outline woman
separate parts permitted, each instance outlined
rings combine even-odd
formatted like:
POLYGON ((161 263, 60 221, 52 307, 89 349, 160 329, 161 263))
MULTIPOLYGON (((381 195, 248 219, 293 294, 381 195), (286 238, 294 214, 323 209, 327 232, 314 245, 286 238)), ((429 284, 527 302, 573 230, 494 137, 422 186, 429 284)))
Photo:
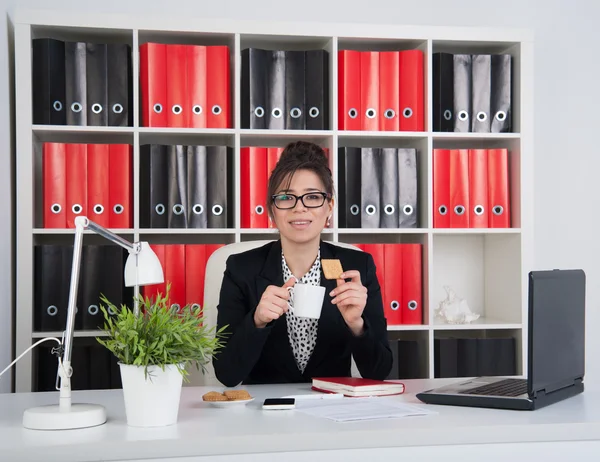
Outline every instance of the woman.
POLYGON ((269 179, 267 200, 269 216, 279 231, 281 240, 228 257, 221 289, 217 323, 218 327, 227 326, 224 348, 215 356, 213 363, 217 379, 228 387, 240 384, 310 382, 313 377, 350 376, 352 354, 362 377, 385 379, 391 370, 392 356, 387 337, 387 326, 383 311, 382 297, 374 263, 370 254, 333 245, 321 240, 319 236, 333 214, 333 180, 324 151, 317 145, 306 142, 294 142, 285 148, 269 179), (326 290, 320 318, 316 320, 296 317, 288 311, 289 290, 297 282, 325 286, 326 290), (321 259, 339 259, 345 272, 339 280, 325 280, 321 270, 321 259))

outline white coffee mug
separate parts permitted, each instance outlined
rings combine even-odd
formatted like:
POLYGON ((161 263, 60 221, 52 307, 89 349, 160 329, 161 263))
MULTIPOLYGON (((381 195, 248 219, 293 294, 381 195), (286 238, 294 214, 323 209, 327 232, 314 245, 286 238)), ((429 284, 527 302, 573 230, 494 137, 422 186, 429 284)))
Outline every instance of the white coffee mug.
POLYGON ((318 319, 320 318, 321 311, 325 293, 325 287, 301 283, 297 283, 292 287, 288 287, 291 296, 293 296, 293 306, 288 303, 288 305, 292 314, 299 317, 318 319))

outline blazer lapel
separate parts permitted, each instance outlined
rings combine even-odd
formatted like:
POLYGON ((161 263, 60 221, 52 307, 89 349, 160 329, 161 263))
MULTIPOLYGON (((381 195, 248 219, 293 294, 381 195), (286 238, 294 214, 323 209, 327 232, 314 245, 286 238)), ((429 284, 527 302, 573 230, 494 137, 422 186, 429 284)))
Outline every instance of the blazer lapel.
MULTIPOLYGON (((337 285, 336 280, 330 280, 326 279, 321 268, 321 286, 325 286, 325 294, 320 318, 318 323, 317 340, 312 354, 306 367, 305 372, 309 372, 327 355, 329 334, 332 330, 336 330, 336 326, 343 321, 341 314, 337 307, 331 303, 332 298, 329 294, 337 285)), ((337 257, 334 247, 321 241, 320 251, 321 259, 333 259, 337 257)))
MULTIPOLYGON (((281 257, 281 243, 278 239, 273 244, 264 262, 264 265, 260 273, 256 278, 256 287, 257 301, 259 301, 263 293, 269 285, 282 286, 284 282, 281 257)), ((284 346, 277 352, 281 359, 281 363, 294 373, 300 376, 300 372, 297 366, 289 340, 287 330, 287 320, 285 314, 273 323, 272 330, 270 336, 275 336, 284 346)))

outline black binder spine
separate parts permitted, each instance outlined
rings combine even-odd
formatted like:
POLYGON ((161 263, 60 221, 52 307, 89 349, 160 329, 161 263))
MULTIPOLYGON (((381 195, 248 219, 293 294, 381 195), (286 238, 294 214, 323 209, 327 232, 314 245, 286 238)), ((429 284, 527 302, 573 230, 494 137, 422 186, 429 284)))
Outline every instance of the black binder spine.
POLYGON ((241 60, 241 124, 242 128, 253 129, 265 129, 267 101, 266 103, 267 89, 267 54, 269 51, 256 48, 250 48, 242 51, 241 60))
POLYGON ((478 55, 472 55, 472 107, 471 132, 490 133, 490 113, 491 91, 491 55, 480 54, 478 55))
POLYGON ((412 148, 402 148, 398 150, 399 200, 399 228, 416 228, 418 225, 418 177, 416 153, 416 149, 412 148))
POLYGON ((294 51, 284 51, 285 59, 285 128, 298 130, 305 129, 305 55, 304 51, 294 51))
POLYGON ((340 219, 339 217, 340 227, 351 228, 361 228, 361 190, 359 186, 361 183, 361 149, 357 147, 339 147, 339 180, 341 184, 340 193, 340 208, 339 206, 340 219))
POLYGON ((207 193, 207 153, 206 146, 199 146, 187 146, 187 155, 188 177, 187 175, 188 201, 187 209, 188 217, 188 228, 208 228, 207 193))
POLYGON ((265 128, 283 130, 285 127, 286 88, 285 90, 286 81, 285 52, 278 50, 269 51, 268 58, 268 78, 267 83, 268 87, 267 98, 267 111, 265 124, 265 128))
POLYGON ((305 94, 306 98, 305 105, 305 125, 307 130, 327 130, 329 126, 329 53, 325 50, 309 50, 305 52, 305 94))
POLYGON ((167 149, 166 145, 153 144, 151 145, 142 145, 140 149, 140 223, 141 227, 150 228, 159 228, 163 229, 168 227, 167 211, 168 201, 168 176, 167 149))
POLYGON ((187 228, 187 173, 187 147, 182 145, 172 145, 167 147, 168 169, 168 211, 167 215, 169 228, 187 228))
POLYGON ((208 180, 207 184, 208 228, 226 228, 228 225, 228 203, 227 199, 228 185, 228 174, 227 167, 229 150, 226 146, 207 146, 207 176, 208 180))
POLYGON ((65 45, 63 41, 48 38, 32 39, 32 76, 33 124, 39 124, 66 125, 65 74, 65 45))
POLYGON ((492 81, 491 88, 491 115, 492 119, 491 126, 491 132, 497 133, 504 132, 512 132, 512 68, 511 63, 512 57, 506 53, 499 55, 493 55, 491 59, 491 77, 492 81))
POLYGON ((381 159, 380 148, 364 147, 361 150, 361 181, 360 185, 361 193, 361 224, 362 228, 379 228, 380 224, 380 206, 381 184, 381 159))
POLYGON ((398 152, 397 148, 381 148, 381 160, 382 164, 381 173, 382 176, 380 210, 380 228, 398 228, 399 222, 399 180, 398 157, 398 152))
POLYGON ((65 42, 65 65, 66 121, 68 125, 87 125, 87 100, 86 77, 86 42, 65 42))
POLYGON ((437 132, 452 132, 454 129, 454 72, 453 55, 449 53, 434 53, 432 57, 433 75, 433 130, 437 132))
POLYGON ((454 86, 453 99, 454 97, 454 132, 469 132, 471 124, 472 110, 471 85, 472 71, 472 64, 471 55, 463 54, 456 54, 453 58, 454 86))
POLYGON ((82 329, 87 330, 94 330, 102 327, 104 323, 104 316, 100 309, 100 295, 102 291, 102 279, 105 272, 113 273, 113 269, 106 268, 103 262, 103 255, 102 250, 104 246, 96 245, 83 245, 82 252, 80 286, 78 293, 78 317, 81 321, 82 329))
POLYGON ((107 74, 108 96, 107 121, 109 126, 133 126, 133 116, 132 105, 133 91, 132 72, 131 47, 126 44, 107 44, 107 74))
POLYGON ((62 256, 63 252, 62 247, 57 245, 38 245, 34 247, 35 302, 34 325, 36 330, 41 332, 50 331, 59 331, 65 327, 60 325, 61 317, 61 313, 67 309, 67 301, 64 296, 65 292, 63 286, 63 260, 62 256))
POLYGON ((86 79, 87 101, 87 124, 93 126, 107 126, 107 121, 108 89, 107 73, 107 45, 100 43, 86 43, 86 79))

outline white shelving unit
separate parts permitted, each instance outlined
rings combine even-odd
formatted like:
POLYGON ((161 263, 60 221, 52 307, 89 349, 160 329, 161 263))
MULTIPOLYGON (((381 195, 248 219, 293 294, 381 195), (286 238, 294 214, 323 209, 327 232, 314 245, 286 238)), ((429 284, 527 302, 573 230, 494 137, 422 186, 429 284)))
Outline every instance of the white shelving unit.
MULTIPOLYGON (((73 230, 42 229, 39 202, 41 179, 41 143, 46 141, 99 143, 120 142, 133 144, 134 227, 115 231, 130 239, 146 238, 152 242, 232 242, 277 237, 275 230, 240 229, 239 151, 241 146, 281 146, 290 141, 301 139, 316 142, 328 148, 337 189, 338 181, 337 149, 342 146, 414 147, 418 149, 420 220, 421 229, 339 229, 337 208, 332 228, 324 231, 323 239, 335 242, 418 242, 423 244, 423 325, 389 326, 390 338, 418 339, 426 347, 423 368, 429 377, 434 377, 434 338, 453 335, 494 337, 508 334, 517 337, 518 372, 526 373, 527 319, 527 274, 533 264, 533 34, 525 30, 474 28, 393 26, 345 24, 223 21, 164 14, 158 17, 87 14, 83 9, 79 12, 19 11, 14 14, 16 105, 16 350, 18 355, 39 338, 62 334, 58 332, 33 332, 34 279, 33 250, 35 243, 72 243, 73 230), (31 40, 43 36, 63 39, 120 41, 132 45, 134 126, 130 127, 42 126, 32 124, 31 40), (233 201, 234 224, 231 229, 141 229, 139 225, 139 145, 151 142, 181 144, 222 143, 234 148, 233 201), (150 128, 140 126, 139 45, 147 41, 168 43, 227 44, 231 49, 233 127, 228 129, 192 129, 150 128), (273 49, 301 49, 305 47, 318 47, 328 50, 330 58, 329 130, 320 131, 284 130, 253 130, 240 128, 241 50, 250 46, 260 46, 273 49), (350 132, 337 130, 337 51, 344 48, 383 50, 418 48, 425 52, 425 101, 426 115, 424 132, 350 132), (485 53, 507 52, 513 56, 513 133, 440 133, 432 131, 432 54, 438 51, 485 53), (510 150, 511 208, 513 229, 433 229, 432 190, 432 149, 436 148, 505 147, 510 150), (443 285, 451 285, 482 318, 469 325, 448 325, 434 318, 435 310, 445 295, 443 285)), ((16 391, 23 392, 32 390, 32 355, 27 355, 16 364, 16 391)), ((96 332, 82 331, 77 336, 92 337, 96 332)), ((87 236, 83 243, 91 243, 96 236, 87 236)))

